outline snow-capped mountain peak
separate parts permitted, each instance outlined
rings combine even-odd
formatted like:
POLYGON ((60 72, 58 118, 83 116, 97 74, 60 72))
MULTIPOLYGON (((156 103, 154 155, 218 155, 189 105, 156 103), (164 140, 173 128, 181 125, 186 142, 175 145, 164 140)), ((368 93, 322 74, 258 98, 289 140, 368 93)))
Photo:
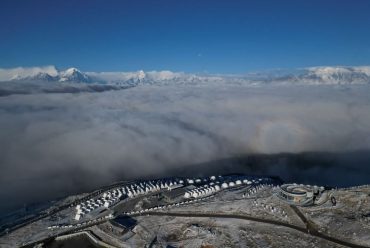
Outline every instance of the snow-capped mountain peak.
POLYGON ((40 80, 51 81, 55 81, 56 77, 54 77, 50 75, 49 74, 44 72, 41 72, 32 77, 35 79, 40 80))
POLYGON ((91 80, 88 75, 87 75, 76 68, 73 67, 61 72, 60 73, 60 77, 59 81, 62 82, 82 82, 86 83, 91 82, 91 80))
POLYGON ((146 73, 142 70, 141 70, 137 72, 137 78, 141 80, 145 78, 146 77, 146 73))
POLYGON ((59 74, 58 70, 53 66, 43 66, 41 67, 19 67, 7 69, 4 69, 0 68, 0 81, 15 81, 19 80, 35 78, 39 78, 43 74, 47 74, 52 77, 57 77, 59 74))
POLYGON ((74 67, 70 67, 72 68, 69 68, 61 73, 64 75, 72 75, 77 73, 81 73, 81 71, 74 67))
POLYGON ((11 78, 11 81, 37 81, 42 82, 40 81, 48 82, 57 81, 58 79, 58 77, 56 76, 52 76, 49 74, 45 72, 40 72, 36 74, 31 76, 24 76, 16 75, 11 78))

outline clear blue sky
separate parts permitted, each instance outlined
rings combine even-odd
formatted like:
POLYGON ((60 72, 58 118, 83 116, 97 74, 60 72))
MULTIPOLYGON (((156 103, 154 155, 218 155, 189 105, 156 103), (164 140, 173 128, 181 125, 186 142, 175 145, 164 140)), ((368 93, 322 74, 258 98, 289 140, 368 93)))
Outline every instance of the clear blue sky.
POLYGON ((290 68, 320 65, 370 65, 370 0, 290 0, 251 1, 225 0, 133 0, 129 1, 91 0, 87 1, 69 0, 51 1, 43 0, 0 0, 0 67, 55 65, 60 68, 74 66, 86 71, 106 71, 159 70, 167 69, 175 71, 221 73, 240 73, 277 68, 290 68))

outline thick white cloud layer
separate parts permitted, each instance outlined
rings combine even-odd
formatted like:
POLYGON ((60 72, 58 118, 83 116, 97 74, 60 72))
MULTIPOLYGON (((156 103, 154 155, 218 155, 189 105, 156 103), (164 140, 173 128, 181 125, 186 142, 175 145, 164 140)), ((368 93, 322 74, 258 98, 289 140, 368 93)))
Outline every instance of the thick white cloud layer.
POLYGON ((226 84, 214 86, 210 85, 191 86, 140 86, 126 90, 97 93, 12 95, 0 98, 0 147, 1 153, 0 198, 8 197, 9 201, 1 203, 3 208, 10 204, 16 204, 50 198, 79 189, 84 189, 122 178, 166 175, 166 171, 192 164, 240 154, 271 154, 283 152, 297 153, 307 151, 345 151, 370 149, 370 86, 364 85, 340 87, 328 86, 275 86, 247 87, 226 84))

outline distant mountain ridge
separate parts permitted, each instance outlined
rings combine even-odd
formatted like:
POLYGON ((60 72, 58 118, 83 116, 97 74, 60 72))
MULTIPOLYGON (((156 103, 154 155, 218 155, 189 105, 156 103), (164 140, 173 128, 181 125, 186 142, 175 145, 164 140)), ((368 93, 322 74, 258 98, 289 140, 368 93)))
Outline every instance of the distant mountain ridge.
POLYGON ((292 83, 317 84, 370 84, 370 66, 362 66, 360 67, 313 67, 304 69, 302 73, 295 75, 288 75, 276 78, 275 81, 285 82, 292 83))
MULTIPOLYGON (((64 71, 58 71, 54 68, 50 73, 50 67, 48 67, 48 70, 42 71, 42 69, 36 70, 32 70, 28 72, 13 75, 9 80, 0 80, 1 81, 31 81, 54 82, 63 82, 84 83, 88 83, 92 82, 91 78, 87 74, 82 72, 76 68, 70 68, 64 71)), ((1 70, 0 73, 1 75, 1 70)))
POLYGON ((232 75, 201 75, 188 73, 167 71, 152 71, 146 72, 142 70, 134 72, 83 72, 76 68, 71 68, 64 70, 58 70, 53 66, 47 66, 45 67, 17 68, 9 69, 0 69, 0 81, 43 82, 82 83, 109 84, 129 86, 161 84, 189 84, 212 83, 222 82, 225 83, 251 84, 300 84, 319 85, 323 84, 327 85, 332 84, 370 84, 370 66, 347 67, 341 66, 314 67, 306 68, 288 73, 276 75, 272 73, 260 73, 258 77, 252 76, 256 74, 247 74, 242 76, 232 75))

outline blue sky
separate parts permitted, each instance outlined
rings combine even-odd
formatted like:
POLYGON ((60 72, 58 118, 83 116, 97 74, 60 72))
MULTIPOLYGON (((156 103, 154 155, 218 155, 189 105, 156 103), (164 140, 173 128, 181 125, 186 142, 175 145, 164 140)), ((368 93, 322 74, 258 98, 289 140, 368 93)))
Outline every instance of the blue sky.
POLYGON ((291 68, 321 65, 370 65, 370 0, 337 0, 327 1, 323 0, 257 1, 175 0, 120 1, 100 0, 81 1, 1 0, 0 5, 0 67, 55 65, 61 69, 74 66, 86 71, 115 71, 150 70, 167 70, 191 72, 226 73, 243 73, 276 68, 291 68))

